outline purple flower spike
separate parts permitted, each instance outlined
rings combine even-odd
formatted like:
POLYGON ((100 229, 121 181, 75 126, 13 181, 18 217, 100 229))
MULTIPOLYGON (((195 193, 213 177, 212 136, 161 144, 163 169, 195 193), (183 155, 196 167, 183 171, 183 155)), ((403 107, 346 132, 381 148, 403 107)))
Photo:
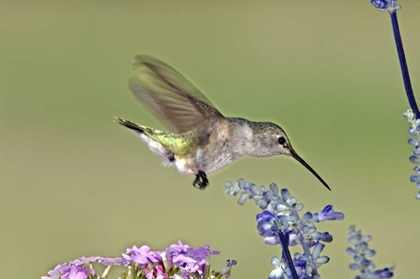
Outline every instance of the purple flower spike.
POLYGON ((360 230, 356 230, 355 226, 351 226, 349 230, 349 235, 348 242, 352 244, 355 247, 348 247, 346 250, 347 254, 353 258, 353 262, 348 265, 351 270, 359 270, 360 275, 355 278, 373 278, 371 279, 389 278, 393 277, 393 267, 389 268, 385 268, 380 270, 375 270, 375 264, 371 258, 375 256, 376 253, 375 250, 369 249, 368 243, 371 241, 371 236, 363 235, 360 230))
POLYGON ((288 189, 284 188, 280 190, 276 184, 272 183, 268 190, 263 186, 258 187, 254 184, 240 179, 235 185, 228 181, 225 186, 225 192, 232 196, 239 196, 241 201, 241 206, 245 202, 241 198, 246 195, 255 202, 255 204, 264 211, 256 215, 257 227, 258 232, 264 239, 264 243, 270 245, 281 245, 282 250, 281 257, 274 257, 272 262, 274 269, 269 276, 270 279, 284 279, 288 278, 299 279, 316 279, 320 278, 318 271, 319 267, 329 262, 329 257, 320 254, 325 243, 331 242, 334 238, 327 232, 319 232, 314 224, 325 221, 335 221, 344 219, 344 214, 339 212, 335 212, 332 205, 326 206, 321 212, 315 213, 307 212, 301 216, 300 213, 304 207, 303 203, 299 203, 296 197, 291 194, 288 189), (300 246, 303 250, 303 254, 297 258, 290 255, 289 246, 300 246))
MULTIPOLYGON (((413 148, 413 155, 409 156, 409 160, 413 163, 418 165, 414 167, 414 171, 415 171, 417 175, 413 175, 410 177, 410 181, 416 183, 418 187, 419 185, 420 179, 418 174, 420 174, 420 167, 418 166, 420 163, 420 158, 419 160, 420 152, 420 146, 419 148, 420 142, 419 143, 420 138, 420 134, 416 131, 419 131, 420 127, 420 119, 417 119, 414 112, 410 110, 409 110, 403 114, 405 115, 406 119, 410 126, 410 131, 412 130, 416 132, 416 139, 411 139, 410 138, 409 143, 414 145, 413 148)), ((416 195, 416 199, 420 199, 420 191, 416 195)))

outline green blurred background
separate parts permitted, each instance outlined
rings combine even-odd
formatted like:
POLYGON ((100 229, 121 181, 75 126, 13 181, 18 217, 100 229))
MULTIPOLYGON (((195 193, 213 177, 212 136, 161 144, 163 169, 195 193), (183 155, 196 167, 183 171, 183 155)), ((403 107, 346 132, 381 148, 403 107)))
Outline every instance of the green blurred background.
MULTIPOLYGON (((228 258, 239 261, 233 272, 234 278, 266 278, 271 270, 270 257, 279 253, 279 248, 264 245, 255 228, 256 207, 250 203, 243 207, 236 205, 236 199, 224 195, 224 183, 241 177, 260 185, 276 182, 281 187, 287 187, 309 210, 318 211, 328 203, 347 215, 343 222, 319 224, 320 231, 329 231, 336 239, 323 250, 332 260, 319 271, 327 278, 351 278, 356 275, 347 268, 351 259, 345 254, 348 227, 352 224, 373 236, 372 246, 379 254, 374 258, 378 268, 396 264, 397 278, 414 278, 418 274, 420 231, 418 219, 419 201, 415 201, 416 185, 408 183, 413 165, 407 160, 412 151, 407 143, 407 126, 401 113, 408 109, 388 14, 378 12, 367 1, 257 1, 2 1, 0 5, 1 42, 0 47, 0 184, 0 273, 2 278, 39 278, 56 265, 84 255, 118 256, 129 246, 147 244, 158 250, 180 239, 193 246, 208 244, 223 253, 212 259, 213 267, 220 269, 228 258), (172 169, 161 167, 159 158, 129 132, 113 122, 113 116, 124 117, 141 124, 164 129, 133 97, 127 86, 134 54, 153 54, 173 66, 195 83, 225 115, 278 123, 286 130, 296 149, 332 187, 329 193, 306 169, 289 158, 277 157, 262 159, 244 158, 209 176, 212 185, 203 192, 191 187, 193 176, 182 176, 172 169)), ((399 18, 414 89, 420 91, 420 37, 419 28, 420 1, 400 1, 403 6, 399 18)))

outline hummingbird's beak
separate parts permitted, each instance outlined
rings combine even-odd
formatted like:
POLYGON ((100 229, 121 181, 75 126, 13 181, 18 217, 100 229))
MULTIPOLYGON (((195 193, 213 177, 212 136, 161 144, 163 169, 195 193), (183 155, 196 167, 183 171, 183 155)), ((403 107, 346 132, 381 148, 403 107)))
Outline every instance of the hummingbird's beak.
POLYGON ((311 166, 304 161, 302 157, 300 157, 292 148, 291 151, 291 156, 299 162, 306 168, 316 177, 317 177, 322 184, 328 189, 331 191, 330 187, 327 184, 316 172, 311 166))

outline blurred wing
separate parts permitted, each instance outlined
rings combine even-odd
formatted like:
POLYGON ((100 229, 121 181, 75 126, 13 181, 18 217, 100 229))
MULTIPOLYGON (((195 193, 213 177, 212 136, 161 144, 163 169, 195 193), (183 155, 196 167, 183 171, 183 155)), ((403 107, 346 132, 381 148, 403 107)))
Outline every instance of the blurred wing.
POLYGON ((134 75, 129 81, 129 86, 134 95, 144 103, 151 112, 162 120, 169 126, 173 128, 180 133, 186 132, 195 128, 206 122, 210 118, 223 118, 223 116, 199 90, 177 71, 163 62, 151 56, 145 55, 137 55, 133 65, 134 75))

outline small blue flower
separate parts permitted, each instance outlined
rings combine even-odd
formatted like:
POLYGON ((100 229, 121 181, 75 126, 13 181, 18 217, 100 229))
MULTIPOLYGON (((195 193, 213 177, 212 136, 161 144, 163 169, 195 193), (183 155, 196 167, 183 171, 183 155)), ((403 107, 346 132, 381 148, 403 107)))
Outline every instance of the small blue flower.
POLYGON ((389 1, 383 0, 371 0, 371 4, 375 6, 376 8, 383 9, 387 8, 389 4, 389 1))
POLYGON ((414 175, 413 175, 410 177, 410 181, 413 182, 420 182, 420 176, 414 175))
POLYGON ((259 232, 260 235, 264 237, 264 243, 271 245, 275 245, 280 243, 280 239, 278 233, 280 229, 278 226, 279 222, 277 219, 277 217, 270 212, 269 211, 265 211, 260 214, 257 214, 256 218, 257 220, 257 228, 259 232))
POLYGON ((383 268, 385 269, 375 271, 373 274, 375 276, 377 276, 373 278, 392 278, 393 276, 393 268, 383 268))
POLYGON ((411 138, 408 140, 408 144, 412 145, 416 145, 417 143, 417 141, 415 139, 411 138))
POLYGON ((268 278, 271 279, 285 279, 289 277, 285 277, 285 271, 287 267, 287 265, 284 261, 280 260, 277 256, 273 256, 271 260, 272 266, 273 264, 274 269, 270 274, 268 278))
POLYGON ((313 218, 319 222, 322 222, 328 220, 330 221, 343 220, 345 215, 339 212, 335 212, 332 205, 327 205, 323 210, 318 213, 315 213, 313 217, 313 218))
POLYGON ((371 0, 371 4, 376 8, 377 8, 381 11, 383 11, 387 10, 391 12, 401 9, 401 6, 397 5, 397 0, 371 0))
POLYGON ((319 268, 322 264, 328 263, 330 259, 329 258, 328 256, 320 256, 320 254, 324 248, 326 246, 320 242, 317 242, 314 248, 312 255, 313 259, 319 268))
POLYGON ((413 155, 412 154, 409 158, 410 161, 415 164, 419 164, 420 162, 419 158, 417 156, 413 155))

